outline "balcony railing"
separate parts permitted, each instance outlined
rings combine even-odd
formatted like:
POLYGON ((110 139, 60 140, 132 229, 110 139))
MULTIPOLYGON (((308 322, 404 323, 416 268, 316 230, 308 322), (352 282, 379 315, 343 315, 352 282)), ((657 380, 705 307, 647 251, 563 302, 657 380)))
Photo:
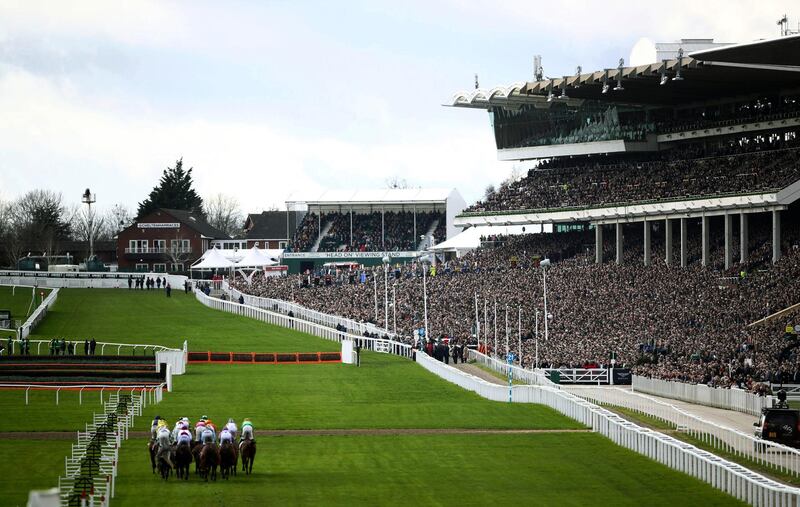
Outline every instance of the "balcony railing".
POLYGON ((192 249, 190 245, 185 247, 171 247, 167 248, 159 247, 141 247, 125 248, 125 254, 130 254, 192 254, 192 249))

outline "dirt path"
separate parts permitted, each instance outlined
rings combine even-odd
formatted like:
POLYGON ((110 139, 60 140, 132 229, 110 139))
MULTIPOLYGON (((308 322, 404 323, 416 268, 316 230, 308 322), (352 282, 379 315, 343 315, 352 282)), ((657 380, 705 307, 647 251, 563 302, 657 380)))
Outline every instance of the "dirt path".
POLYGON ((503 380, 473 364, 465 363, 453 364, 455 368, 480 378, 491 383, 501 385, 508 385, 508 382, 503 380))
MULTIPOLYGON (((259 430, 257 437, 304 436, 355 436, 415 435, 448 434, 460 435, 481 434, 527 434, 550 433, 584 433, 592 431, 588 429, 479 429, 457 428, 408 428, 370 429, 335 429, 259 430)), ((22 439, 35 440, 72 440, 77 438, 77 432, 68 432, 0 432, 0 440, 18 440, 22 439)), ((129 437, 134 439, 149 438, 150 433, 141 431, 129 432, 129 437)))

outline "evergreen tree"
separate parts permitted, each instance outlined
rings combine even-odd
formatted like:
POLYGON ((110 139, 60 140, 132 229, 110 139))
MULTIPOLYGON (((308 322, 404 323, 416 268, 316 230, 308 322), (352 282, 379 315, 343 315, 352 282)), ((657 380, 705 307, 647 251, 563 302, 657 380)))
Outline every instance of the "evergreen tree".
POLYGON ((137 216, 138 220, 158 208, 164 208, 193 211, 204 216, 203 205, 203 200, 192 187, 192 168, 184 171, 181 159, 177 160, 174 168, 165 169, 159 183, 151 192, 148 198, 139 203, 137 216))

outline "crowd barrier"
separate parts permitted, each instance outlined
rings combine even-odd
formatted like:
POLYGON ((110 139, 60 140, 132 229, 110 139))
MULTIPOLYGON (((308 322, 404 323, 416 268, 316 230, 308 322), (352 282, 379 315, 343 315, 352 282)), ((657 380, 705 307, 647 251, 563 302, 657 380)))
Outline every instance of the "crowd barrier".
POLYGON ((188 357, 188 363, 222 363, 245 364, 263 363, 280 364, 325 363, 341 363, 341 352, 312 352, 278 353, 234 352, 209 352, 189 352, 188 357))
POLYGON ((725 389, 721 388, 715 388, 700 384, 693 384, 677 381, 671 381, 650 378, 634 375, 632 382, 633 390, 657 396, 679 400, 697 404, 732 410, 759 416, 764 408, 772 406, 773 396, 761 396, 736 388, 725 389))
POLYGON ((58 296, 58 290, 56 287, 46 296, 42 302, 31 314, 18 330, 18 338, 26 338, 44 318, 49 310, 57 300, 58 296))
POLYGON ((587 387, 570 387, 569 392, 594 403, 617 406, 670 423, 681 431, 725 452, 746 458, 760 464, 791 475, 800 476, 800 450, 773 442, 758 439, 752 435, 711 422, 665 402, 640 394, 617 388, 611 389, 599 389, 587 387))
POLYGON ((317 323, 306 321, 298 317, 292 317, 246 304, 209 297, 196 287, 195 295, 199 302, 208 307, 265 322, 270 324, 292 329, 339 343, 346 338, 354 341, 354 346, 362 349, 378 351, 412 359, 414 354, 413 349, 410 345, 392 340, 364 337, 337 330, 317 323))
POLYGON ((379 327, 370 323, 364 323, 342 317, 315 311, 298 304, 276 299, 264 298, 246 294, 230 286, 226 279, 221 285, 222 290, 226 292, 233 301, 238 301, 241 295, 244 299, 245 304, 283 314, 287 314, 291 311, 294 317, 328 327, 335 328, 339 325, 344 327, 350 333, 356 335, 364 335, 364 333, 377 334, 383 336, 387 336, 391 339, 396 339, 395 334, 387 329, 379 327))
MULTIPOLYGON (((779 483, 722 458, 662 433, 638 426, 595 404, 565 391, 542 385, 518 385, 511 387, 511 401, 522 403, 536 403, 545 405, 587 426, 621 446, 634 451, 669 467, 697 478, 741 500, 757 506, 800 507, 800 489, 779 483)), ((433 359, 424 354, 417 354, 416 361, 424 368, 442 378, 492 401, 509 401, 509 387, 488 382, 433 359)))

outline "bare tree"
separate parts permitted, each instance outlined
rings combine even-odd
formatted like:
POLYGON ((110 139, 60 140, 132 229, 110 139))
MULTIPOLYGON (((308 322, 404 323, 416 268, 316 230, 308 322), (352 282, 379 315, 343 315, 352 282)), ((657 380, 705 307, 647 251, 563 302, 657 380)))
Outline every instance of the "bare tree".
POLYGON ((241 235, 244 222, 244 218, 239 206, 238 200, 234 197, 220 193, 205 198, 203 206, 205 214, 209 224, 228 235, 232 237, 237 237, 241 235))
POLYGON ((70 234, 70 228, 69 217, 65 208, 61 194, 47 190, 40 190, 36 189, 28 192, 16 200, 11 207, 12 226, 15 234, 19 234, 20 250, 26 249, 47 255, 55 253, 58 249, 59 243, 69 238, 70 234))
POLYGON ((111 240, 123 229, 129 226, 133 223, 133 215, 131 211, 127 206, 117 203, 103 215, 103 227, 98 232, 98 239, 105 240, 111 240))
POLYGON ((191 249, 189 240, 184 238, 180 235, 180 229, 177 229, 175 238, 168 244, 167 255, 171 264, 168 271, 179 271, 172 267, 182 264, 184 272, 187 268, 186 263, 192 255, 191 249))
POLYGON ((485 189, 484 194, 484 201, 488 199, 495 193, 495 189, 494 185, 489 184, 485 189))

